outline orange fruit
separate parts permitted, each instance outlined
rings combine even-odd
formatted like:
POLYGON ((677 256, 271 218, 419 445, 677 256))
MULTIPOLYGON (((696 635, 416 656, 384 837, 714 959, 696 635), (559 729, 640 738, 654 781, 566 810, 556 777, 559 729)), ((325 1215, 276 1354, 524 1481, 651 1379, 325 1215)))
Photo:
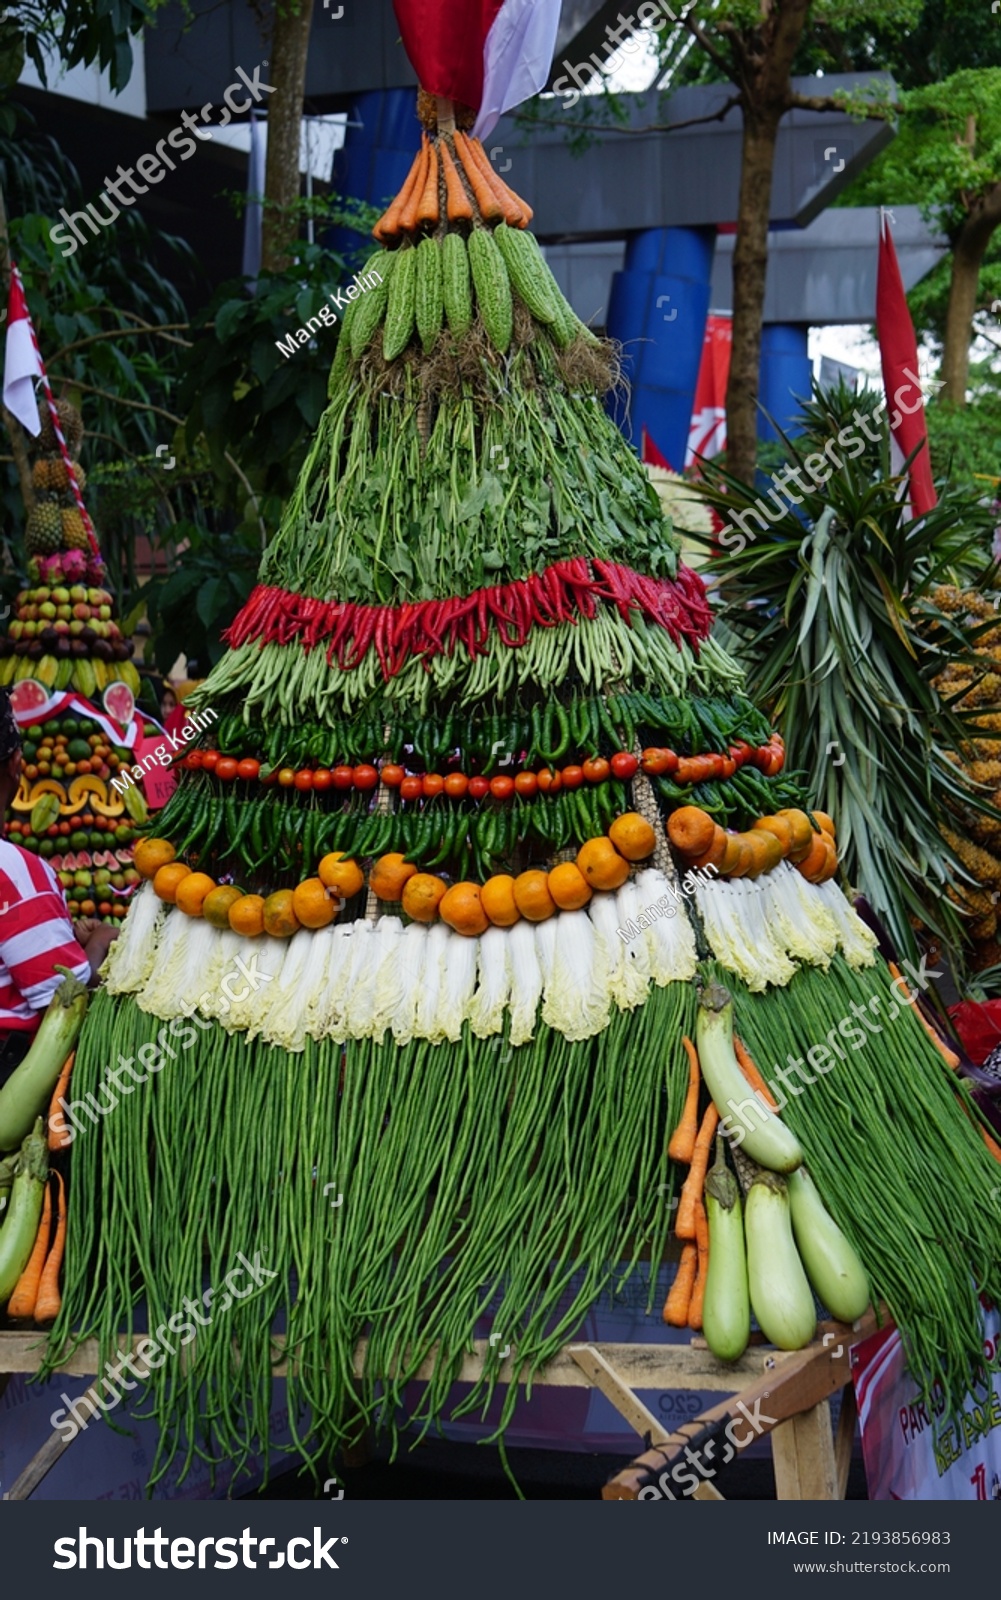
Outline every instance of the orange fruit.
POLYGON ((441 902, 447 891, 447 886, 443 879, 434 874, 418 872, 407 880, 403 890, 402 903, 404 911, 414 920, 421 923, 431 923, 437 919, 441 902))
POLYGON ((653 827, 635 811, 621 815, 608 828, 608 834, 620 855, 630 862, 640 861, 650 856, 654 851, 657 841, 653 827))
POLYGON ((832 874, 826 870, 830 867, 832 873, 837 863, 835 847, 826 833, 820 832, 813 835, 813 842, 809 851, 797 864, 799 870, 808 881, 816 883, 822 881, 832 874))
POLYGON ((262 896, 255 894, 245 894, 232 903, 229 909, 229 927, 235 932, 245 937, 256 937, 264 932, 264 913, 265 901, 262 896))
POLYGON ((175 861, 162 866, 157 871, 153 879, 153 886, 156 893, 161 899, 169 903, 174 903, 178 886, 189 875, 191 870, 184 863, 175 861))
POLYGON ((341 852, 333 852, 324 856, 317 869, 319 878, 326 887, 332 890, 339 899, 346 900, 358 893, 364 886, 364 875, 358 863, 341 852))
POLYGON ((209 924, 220 929, 230 929, 229 913, 230 907, 243 897, 242 891, 234 886, 221 886, 214 889, 205 897, 202 909, 202 915, 209 924))
POLYGON ((379 899, 394 901, 401 900, 404 885, 417 871, 416 865, 404 861, 403 855, 397 851, 381 856, 374 865, 370 874, 369 883, 372 890, 379 899))
POLYGON ((684 806, 673 812, 668 822, 668 834, 671 842, 681 854, 691 857, 699 856, 709 849, 714 840, 714 830, 716 825, 711 817, 700 808, 693 806, 684 806))
POLYGON ((618 852, 608 837, 603 835, 588 840, 578 852, 576 863, 590 886, 595 889, 612 890, 619 888, 627 879, 630 865, 618 852))
POLYGON ((454 931, 467 936, 474 936, 484 933, 491 924, 482 906, 479 885, 463 881, 450 887, 440 901, 439 910, 441 917, 454 931))
POLYGON ((160 867, 175 861, 176 853, 173 845, 168 841, 161 839, 144 839, 135 846, 133 864, 143 878, 153 879, 160 867))
POLYGON ((190 872, 178 884, 175 893, 175 903, 185 914, 195 917, 202 917, 205 898, 218 886, 208 874, 201 872, 190 872))
POLYGON ((717 866, 720 876, 730 876, 734 874, 741 861, 743 848, 742 835, 737 833, 727 833, 725 846, 722 858, 717 866))
POLYGON ((335 918, 340 908, 340 901, 318 876, 299 883, 292 893, 292 909, 294 917, 306 928, 317 929, 328 926, 335 918))
POLYGON ((811 814, 813 819, 824 833, 833 839, 836 837, 836 829, 833 819, 827 814, 818 810, 814 810, 811 814))
POLYGON ((806 813, 798 809, 785 809, 776 814, 789 822, 792 832, 792 843, 787 857, 795 864, 809 852, 815 836, 813 827, 806 813))
POLYGON ((566 911, 579 909, 586 905, 592 897, 593 891, 577 865, 571 861, 555 866, 548 874, 548 886, 550 895, 559 909, 566 911))
POLYGON ((747 876, 756 877, 771 870, 783 860, 783 850, 781 841, 768 830, 753 830, 744 835, 745 846, 750 852, 751 863, 747 876))
POLYGON ((549 888, 548 874, 540 869, 533 869, 521 873, 514 881, 513 892, 515 903, 522 916, 533 922, 540 922, 555 914, 557 907, 549 888))
POLYGON ((490 877, 481 888, 481 904, 492 926, 508 927, 520 920, 521 915, 514 897, 514 877, 508 874, 497 874, 490 877))
POLYGON ((719 826, 714 824, 714 832, 710 845, 698 855, 690 859, 692 866, 698 869, 711 865, 719 869, 727 848, 727 833, 719 826))
POLYGON ((755 862, 755 857, 751 846, 748 841, 750 836, 746 833, 741 833, 736 836, 739 848, 737 862, 729 870, 728 876, 733 879, 752 875, 755 862))
POLYGON ((778 839, 782 847, 784 857, 793 847, 793 830, 792 825, 786 816, 762 816, 752 824, 752 831, 759 831, 768 832, 778 839))
POLYGON ((295 913, 293 902, 293 891, 286 889, 272 892, 264 902, 262 914, 264 930, 274 937, 289 937, 299 930, 301 925, 295 913))

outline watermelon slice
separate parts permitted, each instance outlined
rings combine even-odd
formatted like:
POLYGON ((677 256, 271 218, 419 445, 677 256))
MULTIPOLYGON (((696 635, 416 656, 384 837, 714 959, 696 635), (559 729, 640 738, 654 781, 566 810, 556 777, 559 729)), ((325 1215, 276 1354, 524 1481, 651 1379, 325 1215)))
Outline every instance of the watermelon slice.
POLYGON ((118 681, 111 684, 104 691, 102 703, 109 716, 122 728, 126 728, 132 722, 135 705, 135 699, 133 693, 126 683, 118 681))
MULTIPOLYGON (((39 709, 47 704, 51 695, 38 680, 26 678, 12 686, 9 692, 10 702, 15 713, 19 718, 39 709)), ((131 691, 123 684, 126 691, 131 696, 131 691)))
POLYGON ((76 860, 76 870, 81 869, 88 869, 92 867, 93 863, 93 859, 90 853, 84 851, 77 853, 76 860))
POLYGON ((74 853, 68 852, 63 856, 62 863, 62 869, 71 872, 75 871, 78 866, 78 861, 77 857, 74 853))
MULTIPOLYGON (((118 863, 128 866, 132 866, 133 857, 133 853, 131 849, 117 849, 114 853, 118 863)), ((109 860, 109 865, 113 864, 109 860)))

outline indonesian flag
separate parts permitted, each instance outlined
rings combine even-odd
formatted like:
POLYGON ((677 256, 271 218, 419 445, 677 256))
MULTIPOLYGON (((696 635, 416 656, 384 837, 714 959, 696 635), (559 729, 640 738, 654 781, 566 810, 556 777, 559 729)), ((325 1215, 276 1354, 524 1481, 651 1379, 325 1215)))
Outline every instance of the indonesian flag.
POLYGON ((669 462, 660 449, 653 437, 644 426, 641 431, 641 460, 646 465, 656 467, 662 470, 673 471, 669 462))
POLYGON ((711 458, 726 448, 726 416, 725 401, 732 347, 732 317, 710 314, 707 319, 684 466, 690 467, 698 456, 711 458))
POLYGON ((32 437, 40 433, 40 425, 35 397, 35 384, 42 374, 42 367, 19 273, 12 265, 9 292, 3 389, 3 403, 32 437))
POLYGON ((900 473, 907 457, 920 445, 909 469, 911 509, 915 516, 922 516, 937 505, 937 496, 933 485, 924 409, 924 395, 920 384, 916 338, 903 287, 897 256, 885 213, 881 209, 876 304, 876 317, 885 395, 891 433, 891 457, 894 470, 900 473))
POLYGON ((551 67, 561 9, 560 0, 393 0, 404 46, 422 87, 429 93, 467 105, 478 112, 473 134, 482 139, 490 133, 501 115, 543 89, 551 67))

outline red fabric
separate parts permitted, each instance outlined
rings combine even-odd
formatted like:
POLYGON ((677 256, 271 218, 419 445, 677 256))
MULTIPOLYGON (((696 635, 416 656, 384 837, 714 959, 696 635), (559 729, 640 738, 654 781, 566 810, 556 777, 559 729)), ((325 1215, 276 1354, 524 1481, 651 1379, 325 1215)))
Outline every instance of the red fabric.
POLYGON ((707 318, 685 460, 686 467, 691 466, 697 456, 713 457, 726 448, 726 421, 725 402, 732 348, 732 317, 711 314, 707 318))
POLYGON ((82 981, 90 980, 90 964, 74 936, 64 895, 50 867, 42 858, 4 839, 0 843, 0 1032, 34 1032, 63 976, 55 971, 56 964, 64 966, 82 981))
POLYGON ((918 445, 922 446, 909 468, 911 506, 916 517, 936 507, 937 499, 933 483, 923 403, 917 379, 919 372, 916 340, 890 229, 885 218, 881 218, 877 284, 876 317, 887 411, 893 436, 905 460, 918 445))
POLYGON ((482 99, 484 78, 484 47, 487 36, 504 0, 394 0, 394 8, 406 52, 417 74, 420 85, 429 93, 452 99, 478 111, 482 99))
POLYGON ((674 469, 644 426, 641 437, 641 458, 644 464, 670 471, 674 469))
POLYGON ((965 1052, 976 1066, 980 1066, 1001 1042, 1001 999, 982 1003, 964 1001, 948 1009, 965 1052))

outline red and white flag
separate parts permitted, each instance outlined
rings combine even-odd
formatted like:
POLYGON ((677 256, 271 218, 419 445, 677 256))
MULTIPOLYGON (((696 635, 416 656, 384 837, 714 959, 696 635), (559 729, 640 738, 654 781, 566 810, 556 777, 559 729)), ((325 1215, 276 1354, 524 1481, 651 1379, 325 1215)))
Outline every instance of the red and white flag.
POLYGON ((404 46, 422 87, 430 93, 462 103, 478 112, 473 133, 481 139, 489 134, 502 114, 543 89, 551 68, 561 9, 560 0, 393 0, 404 46))
POLYGON ((38 436, 40 427, 34 386, 42 374, 42 366, 20 276, 16 267, 12 265, 9 290, 3 386, 3 403, 31 436, 38 436))
POLYGON ((915 332, 907 304, 896 253, 885 212, 881 209, 876 302, 876 318, 886 404, 891 435, 891 455, 894 471, 902 471, 905 460, 920 446, 909 468, 910 501, 913 514, 920 517, 938 505, 933 483, 924 409, 925 396, 921 388, 915 332))

